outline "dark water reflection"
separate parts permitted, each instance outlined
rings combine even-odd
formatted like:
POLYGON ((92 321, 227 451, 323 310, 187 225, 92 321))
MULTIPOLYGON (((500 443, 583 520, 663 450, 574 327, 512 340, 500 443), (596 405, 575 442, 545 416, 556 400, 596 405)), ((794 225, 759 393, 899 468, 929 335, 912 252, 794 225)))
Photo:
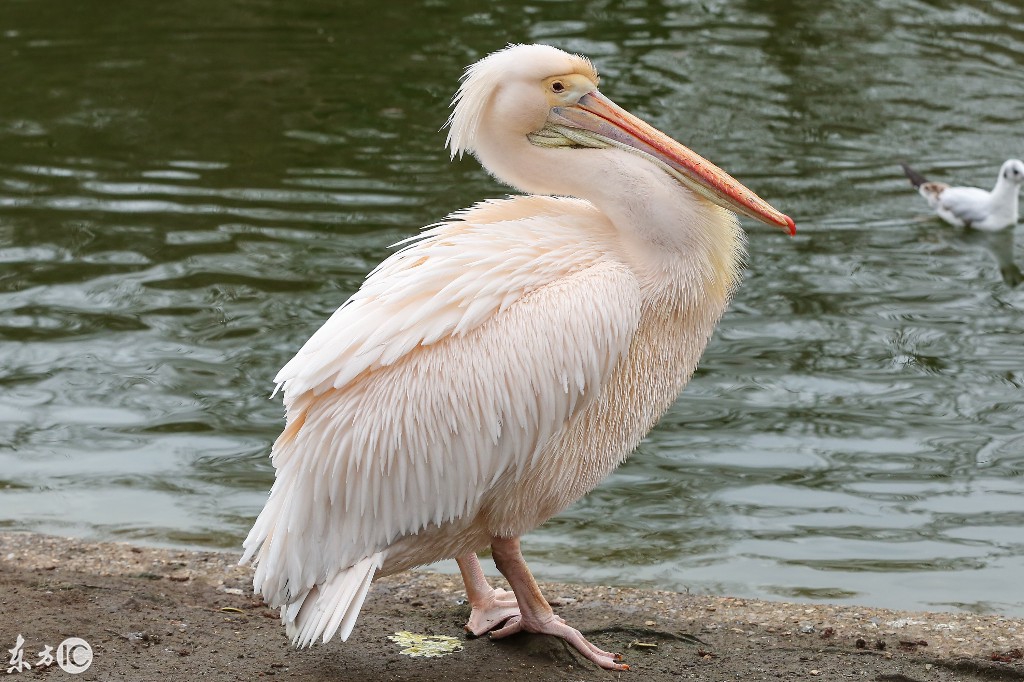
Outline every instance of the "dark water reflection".
POLYGON ((953 607, 1024 614, 1024 471, 1021 254, 1012 234, 965 234, 930 218, 900 175, 897 161, 908 160, 934 176, 987 187, 1003 159, 1024 154, 1019 122, 1024 13, 1016 3, 670 2, 545 2, 487 7, 468 2, 426 3, 420 8, 353 2, 193 4, 17 2, 0 3, 0 354, 0 523, 8 527, 192 546, 236 547, 261 505, 273 476, 266 455, 280 427, 281 405, 267 399, 274 372, 398 240, 454 209, 503 192, 471 159, 450 164, 439 133, 457 77, 466 64, 510 41, 544 41, 592 55, 603 72, 605 92, 724 166, 799 220, 801 233, 794 241, 752 225, 748 277, 688 390, 634 457, 595 493, 532 535, 528 543, 534 567, 543 578, 634 583, 790 599, 823 599, 919 608, 953 607))

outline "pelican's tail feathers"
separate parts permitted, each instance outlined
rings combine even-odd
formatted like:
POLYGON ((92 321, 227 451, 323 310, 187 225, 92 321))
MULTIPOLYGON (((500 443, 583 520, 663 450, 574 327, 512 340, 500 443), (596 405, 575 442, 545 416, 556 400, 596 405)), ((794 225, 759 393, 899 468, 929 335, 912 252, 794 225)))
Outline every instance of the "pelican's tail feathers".
POLYGON ((907 178, 915 189, 919 189, 924 184, 928 182, 926 178, 905 163, 901 162, 901 166, 907 178))
POLYGON ((384 552, 378 552, 337 573, 330 579, 313 587, 298 599, 281 607, 281 617, 293 645, 298 648, 308 647, 319 638, 325 644, 337 633, 342 641, 346 641, 352 631, 375 574, 383 564, 384 552))

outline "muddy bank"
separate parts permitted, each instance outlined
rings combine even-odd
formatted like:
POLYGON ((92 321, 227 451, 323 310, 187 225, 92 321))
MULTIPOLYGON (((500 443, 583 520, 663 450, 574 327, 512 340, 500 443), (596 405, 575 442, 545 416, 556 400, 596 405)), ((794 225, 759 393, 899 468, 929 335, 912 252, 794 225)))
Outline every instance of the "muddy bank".
POLYGON ((418 572, 388 578, 374 585, 352 639, 302 651, 291 650, 275 613, 252 596, 249 571, 235 566, 235 554, 167 550, 18 533, 0 533, 0 650, 6 672, 19 633, 24 638, 23 661, 36 665, 45 646, 55 647, 68 637, 80 637, 91 645, 94 660, 85 672, 71 675, 55 664, 16 672, 6 679, 131 680, 204 679, 213 681, 270 678, 313 680, 532 680, 720 680, 739 679, 877 680, 893 682, 963 680, 1024 680, 1024 620, 967 614, 900 612, 883 609, 783 603, 595 586, 549 584, 542 586, 560 614, 603 648, 622 652, 633 670, 613 674, 597 669, 555 639, 522 635, 498 642, 465 638, 461 628, 469 613, 459 577, 418 572), (412 648, 452 650, 439 657, 411 656, 409 636, 442 636, 412 648))

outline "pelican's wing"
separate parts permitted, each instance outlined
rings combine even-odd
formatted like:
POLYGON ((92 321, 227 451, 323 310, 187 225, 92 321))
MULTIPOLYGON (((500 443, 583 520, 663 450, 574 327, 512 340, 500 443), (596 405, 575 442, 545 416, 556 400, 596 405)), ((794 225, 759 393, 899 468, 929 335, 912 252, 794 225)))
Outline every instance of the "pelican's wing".
POLYGON ((600 230, 606 219, 586 202, 572 199, 532 196, 485 202, 457 214, 404 243, 408 245, 375 267, 359 290, 348 299, 279 372, 275 381, 285 386, 286 402, 311 390, 315 395, 345 386, 363 372, 392 364, 418 346, 430 346, 446 336, 460 336, 532 291, 594 261, 593 251, 587 251, 587 234, 600 230))
POLYGON ((629 346, 640 318, 639 284, 626 265, 609 257, 597 241, 612 229, 586 201, 531 197, 481 205, 426 232, 424 237, 384 261, 277 376, 284 388, 289 423, 273 448, 276 480, 267 504, 246 541, 246 559, 258 550, 256 585, 272 605, 289 604, 334 574, 386 548, 400 537, 474 513, 482 497, 499 477, 521 471, 559 428, 597 393, 629 346))
POLYGON ((991 194, 983 189, 970 187, 950 187, 941 193, 939 209, 947 212, 963 223, 969 225, 980 223, 986 219, 991 214, 991 194))

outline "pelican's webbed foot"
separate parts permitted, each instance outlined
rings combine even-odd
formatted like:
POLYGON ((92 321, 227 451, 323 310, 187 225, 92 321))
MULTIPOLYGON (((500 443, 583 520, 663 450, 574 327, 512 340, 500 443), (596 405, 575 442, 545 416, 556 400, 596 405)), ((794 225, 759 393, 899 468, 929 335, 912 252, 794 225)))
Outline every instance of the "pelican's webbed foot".
POLYGON ((509 618, 504 626, 491 632, 491 638, 499 639, 521 632, 553 635, 561 638, 580 652, 584 657, 605 669, 622 671, 629 670, 629 666, 623 663, 621 654, 604 651, 592 644, 577 630, 566 624, 563 619, 554 614, 550 606, 543 596, 521 554, 518 538, 492 538, 492 552, 496 565, 508 581, 516 596, 520 614, 509 618))

